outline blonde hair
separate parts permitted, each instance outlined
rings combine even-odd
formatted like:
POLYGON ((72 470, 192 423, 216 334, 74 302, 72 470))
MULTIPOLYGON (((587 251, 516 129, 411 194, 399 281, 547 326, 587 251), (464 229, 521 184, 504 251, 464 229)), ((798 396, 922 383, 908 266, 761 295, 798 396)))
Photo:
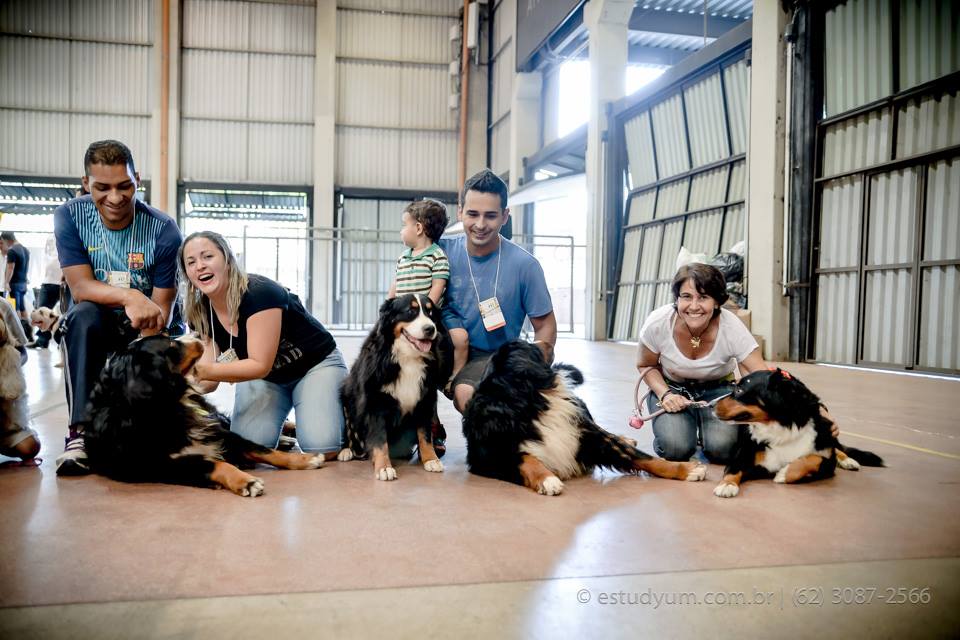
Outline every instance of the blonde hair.
POLYGON ((183 242, 178 252, 178 262, 184 284, 184 313, 187 321, 191 328, 199 333, 202 340, 212 336, 212 328, 210 322, 211 307, 209 298, 196 288, 187 276, 184 254, 186 245, 194 239, 203 238, 215 244, 224 256, 228 283, 227 299, 229 314, 229 320, 231 325, 237 321, 241 299, 248 288, 248 276, 239 265, 229 245, 223 236, 211 231, 201 231, 190 234, 183 242))

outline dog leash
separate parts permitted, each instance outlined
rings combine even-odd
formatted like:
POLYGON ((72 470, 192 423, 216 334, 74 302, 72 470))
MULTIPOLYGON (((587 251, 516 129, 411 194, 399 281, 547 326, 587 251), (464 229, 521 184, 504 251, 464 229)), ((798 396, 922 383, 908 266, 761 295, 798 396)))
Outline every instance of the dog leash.
MULTIPOLYGON (((642 407, 647 398, 652 392, 648 387, 646 392, 641 397, 640 390, 644 379, 647 374, 656 367, 646 367, 639 372, 639 378, 635 386, 634 393, 635 407, 634 412, 628 422, 629 426, 636 429, 642 428, 646 422, 650 421, 667 411, 663 407, 648 415, 643 415, 642 411, 642 407)), ((690 404, 687 408, 713 408, 720 400, 732 394, 728 393, 709 401, 697 401, 690 404)))

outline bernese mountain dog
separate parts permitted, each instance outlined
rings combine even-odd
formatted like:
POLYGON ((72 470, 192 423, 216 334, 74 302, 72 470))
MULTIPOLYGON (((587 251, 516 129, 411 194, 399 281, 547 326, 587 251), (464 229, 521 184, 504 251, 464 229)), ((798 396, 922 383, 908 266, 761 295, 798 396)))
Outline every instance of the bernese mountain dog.
POLYGON ((202 342, 191 337, 172 339, 162 335, 137 339, 110 358, 91 394, 87 408, 89 421, 84 427, 85 448, 92 471, 116 480, 131 482, 156 482, 197 486, 222 486, 241 496, 254 498, 264 493, 264 481, 240 469, 261 462, 285 469, 316 469, 323 465, 324 455, 283 452, 258 445, 229 430, 229 419, 217 411, 185 377, 203 353, 202 342))
POLYGON ((452 367, 452 344, 441 319, 440 310, 425 294, 405 294, 381 304, 379 319, 363 343, 360 353, 343 384, 341 396, 345 418, 347 446, 337 457, 342 461, 371 456, 376 479, 385 481, 396 480, 397 473, 390 460, 391 449, 409 457, 415 442, 423 468, 431 472, 443 472, 443 466, 432 445, 431 425, 437 400, 437 389, 449 378, 452 367))
POLYGON ((570 391, 570 387, 583 382, 582 372, 570 365, 558 364, 551 366, 545 362, 538 347, 525 341, 517 340, 503 345, 492 355, 479 385, 463 416, 463 432, 467 442, 467 461, 470 472, 523 485, 543 495, 559 495, 564 489, 563 480, 588 473, 598 467, 633 473, 644 471, 665 478, 692 481, 704 480, 706 471, 705 465, 692 462, 672 462, 650 456, 636 448, 634 441, 612 434, 596 424, 584 402, 570 391))
POLYGON ((856 471, 861 466, 883 466, 883 460, 875 454, 841 445, 831 432, 835 423, 818 397, 801 382, 786 371, 777 368, 767 371, 756 371, 745 376, 735 385, 731 395, 720 400, 714 410, 719 419, 741 424, 732 462, 726 467, 723 479, 714 490, 715 496, 728 498, 738 495, 741 483, 747 479, 772 477, 776 483, 795 483, 812 481, 833 476, 836 467, 856 471))

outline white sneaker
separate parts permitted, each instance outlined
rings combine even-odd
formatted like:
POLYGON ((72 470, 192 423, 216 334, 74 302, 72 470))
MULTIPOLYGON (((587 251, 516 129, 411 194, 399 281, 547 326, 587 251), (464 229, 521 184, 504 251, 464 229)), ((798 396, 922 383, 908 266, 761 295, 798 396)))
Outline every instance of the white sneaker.
POLYGON ((56 473, 60 476, 76 476, 90 474, 87 455, 84 448, 84 441, 82 435, 75 435, 65 438, 65 450, 56 460, 56 473))

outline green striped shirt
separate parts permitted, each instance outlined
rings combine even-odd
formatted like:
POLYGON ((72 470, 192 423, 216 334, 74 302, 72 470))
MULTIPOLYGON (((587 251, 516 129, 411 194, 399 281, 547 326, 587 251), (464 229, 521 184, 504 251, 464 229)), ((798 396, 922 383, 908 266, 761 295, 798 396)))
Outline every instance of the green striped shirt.
POLYGON ((410 248, 398 258, 396 274, 396 289, 397 295, 413 293, 428 294, 435 279, 448 280, 450 271, 447 256, 437 244, 433 243, 428 248, 418 255, 414 256, 410 248))

